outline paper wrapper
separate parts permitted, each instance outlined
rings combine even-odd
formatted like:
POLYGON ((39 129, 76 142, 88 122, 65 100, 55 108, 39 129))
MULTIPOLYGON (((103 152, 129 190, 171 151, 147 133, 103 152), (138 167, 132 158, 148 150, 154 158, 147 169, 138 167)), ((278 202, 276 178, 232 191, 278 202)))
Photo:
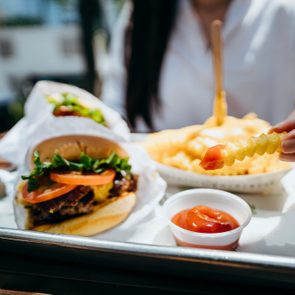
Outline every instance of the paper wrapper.
POLYGON ((79 97, 83 102, 87 106, 100 109, 103 113, 109 128, 109 129, 99 124, 88 118, 78 117, 79 120, 92 122, 99 126, 98 130, 101 132, 107 132, 110 128, 113 133, 117 135, 117 139, 121 139, 129 140, 130 133, 126 123, 119 114, 108 107, 102 102, 94 96, 86 91, 74 86, 55 82, 45 81, 40 81, 33 88, 25 104, 25 115, 8 133, 0 142, 0 156, 17 165, 23 163, 23 151, 32 143, 32 133, 41 126, 45 128, 52 122, 52 119, 58 119, 58 117, 54 117, 52 113, 54 106, 47 102, 46 96, 51 95, 57 97, 62 93, 67 92, 79 97))
MULTIPOLYGON (((156 170, 156 166, 153 162, 147 155, 144 150, 139 147, 134 143, 120 142, 117 141, 129 155, 133 173, 139 175, 138 182, 138 188, 136 194, 137 203, 129 216, 124 222, 112 229, 98 235, 97 238, 106 240, 127 241, 133 234, 139 224, 149 215, 159 202, 164 195, 166 188, 166 182, 161 178, 156 170)), ((28 174, 28 168, 30 161, 30 157, 34 146, 41 141, 55 136, 79 134, 86 135, 94 135, 113 140, 117 140, 116 135, 104 129, 98 130, 99 126, 93 122, 86 120, 79 120, 79 118, 71 117, 64 117, 48 121, 51 123, 43 127, 35 129, 31 136, 34 138, 28 150, 25 163, 19 170, 19 175, 18 180, 20 180, 20 175, 28 174)), ((14 191, 15 196, 16 191, 14 191)))

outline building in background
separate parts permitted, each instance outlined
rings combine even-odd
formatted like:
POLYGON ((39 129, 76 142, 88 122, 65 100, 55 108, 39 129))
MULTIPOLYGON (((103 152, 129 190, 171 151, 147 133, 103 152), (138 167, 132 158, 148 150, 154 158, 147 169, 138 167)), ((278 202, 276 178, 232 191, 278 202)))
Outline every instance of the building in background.
POLYGON ((101 36, 108 40, 112 26, 116 18, 119 9, 123 1, 118 0, 0 0, 0 132, 10 128, 22 114, 22 105, 31 88, 36 81, 44 79, 73 84, 94 92, 94 81, 97 76, 98 63, 103 59, 104 43, 95 41, 101 40, 101 36), (92 48, 97 44, 103 48, 92 48))
POLYGON ((53 77, 60 78, 70 76, 77 77, 82 76, 85 70, 81 50, 79 19, 76 0, 59 1, 55 0, 16 0, 10 1, 4 0, 0 0, 0 101, 13 100, 21 88, 29 82, 40 78, 53 77))

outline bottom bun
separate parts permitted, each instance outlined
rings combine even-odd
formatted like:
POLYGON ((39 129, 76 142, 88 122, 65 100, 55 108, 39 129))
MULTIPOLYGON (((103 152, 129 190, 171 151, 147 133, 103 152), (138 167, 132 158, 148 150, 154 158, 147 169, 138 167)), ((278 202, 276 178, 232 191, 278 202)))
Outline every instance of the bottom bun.
MULTIPOLYGON (((38 226, 32 227, 30 229, 42 232, 46 232, 58 234, 64 234, 84 236, 92 236, 112 228, 114 227, 126 219, 132 210, 135 205, 136 201, 136 197, 135 193, 131 192, 130 193, 126 193, 118 197, 115 197, 105 202, 94 207, 94 211, 88 214, 83 215, 66 220, 59 223, 51 224, 46 224, 38 226)), ((29 218, 28 213, 27 216, 25 219, 29 218)), ((20 226, 19 222, 16 223, 20 226)))

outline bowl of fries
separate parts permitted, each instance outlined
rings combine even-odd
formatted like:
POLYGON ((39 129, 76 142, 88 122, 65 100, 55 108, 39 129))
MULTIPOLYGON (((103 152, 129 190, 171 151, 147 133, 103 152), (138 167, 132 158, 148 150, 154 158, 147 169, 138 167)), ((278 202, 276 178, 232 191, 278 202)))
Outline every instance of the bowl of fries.
POLYGON ((279 160, 278 153, 282 136, 267 133, 271 126, 269 123, 258 118, 255 114, 251 113, 242 118, 238 118, 227 116, 224 122, 221 126, 214 125, 214 117, 210 118, 202 125, 195 125, 173 130, 166 130, 151 134, 143 141, 142 145, 158 165, 158 169, 161 174, 169 184, 196 187, 216 188, 230 191, 250 193, 255 193, 267 191, 280 183, 281 178, 291 170, 292 166, 288 163, 283 162, 279 160), (222 146, 226 146, 229 151, 226 157, 225 165, 218 169, 206 169, 201 165, 207 151, 211 148, 218 145, 222 146))

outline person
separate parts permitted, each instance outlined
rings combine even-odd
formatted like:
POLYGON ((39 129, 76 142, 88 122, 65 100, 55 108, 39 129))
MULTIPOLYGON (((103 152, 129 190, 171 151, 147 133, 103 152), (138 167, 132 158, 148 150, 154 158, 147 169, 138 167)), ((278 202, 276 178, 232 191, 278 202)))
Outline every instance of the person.
POLYGON ((295 95, 295 7, 295 1, 277 0, 172 0, 168 2, 163 0, 133 0, 124 6, 113 34, 107 68, 103 75, 102 99, 127 118, 134 131, 140 132, 182 127, 187 125, 203 123, 212 113, 214 94, 214 80, 210 36, 210 23, 217 18, 223 21, 224 88, 226 93, 229 114, 240 118, 250 112, 255 112, 261 118, 273 124, 283 120, 294 107, 295 95))

